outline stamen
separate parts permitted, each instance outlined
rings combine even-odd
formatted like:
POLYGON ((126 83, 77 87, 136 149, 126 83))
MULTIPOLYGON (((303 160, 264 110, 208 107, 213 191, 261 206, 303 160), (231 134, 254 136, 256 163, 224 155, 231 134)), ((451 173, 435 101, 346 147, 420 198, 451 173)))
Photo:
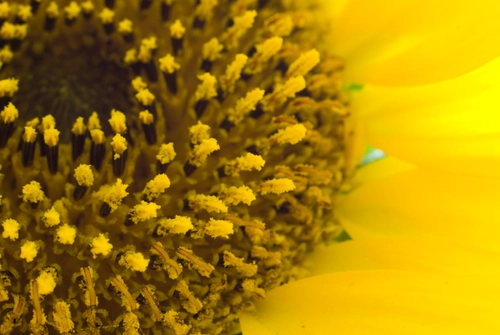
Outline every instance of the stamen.
POLYGON ((16 220, 12 219, 6 219, 2 224, 2 226, 4 230, 2 233, 2 237, 5 239, 9 239, 13 241, 17 240, 19 237, 20 225, 16 220))
POLYGON ((286 74, 285 78, 287 79, 300 76, 305 76, 313 68, 320 62, 320 54, 315 48, 309 51, 300 55, 290 66, 286 74))
POLYGON ((135 300, 129 291, 127 286, 125 284, 121 276, 118 275, 112 279, 111 283, 122 295, 122 306, 126 308, 126 310, 130 312, 131 311, 137 309, 137 304, 135 300))
POLYGON ((99 213, 101 217, 105 217, 116 210, 120 206, 122 201, 128 194, 126 191, 129 185, 123 184, 121 179, 119 177, 114 185, 106 185, 101 188, 97 194, 97 197, 102 199, 103 203, 99 213))
POLYGON ((264 41, 263 43, 256 45, 256 51, 254 55, 249 59, 245 68, 245 74, 253 75, 261 72, 266 62, 268 62, 270 58, 277 54, 280 50, 282 46, 283 42, 283 38, 279 37, 273 37, 264 41))
POLYGON ((172 46, 173 56, 177 56, 182 49, 183 47, 183 43, 185 31, 186 30, 180 21, 181 20, 176 20, 170 27, 171 42, 172 46))
MULTIPOLYGON (((251 153, 246 153, 245 155, 237 158, 237 159, 230 161, 224 166, 222 171, 223 175, 235 177, 238 177, 241 171, 250 171, 254 170, 261 171, 265 164, 265 160, 260 155, 256 155, 251 153)), ((219 175, 221 174, 219 171, 219 175)))
POLYGON ((219 198, 223 201, 228 205, 232 205, 236 206, 240 203, 243 203, 249 206, 256 198, 253 192, 249 187, 245 186, 238 187, 232 186, 228 187, 224 184, 221 184, 221 189, 219 193, 219 198))
POLYGON ((44 213, 42 217, 42 221, 43 221, 46 227, 53 227, 58 225, 62 222, 61 221, 60 215, 54 207, 52 207, 44 213))
POLYGON ((105 8, 100 12, 99 17, 104 27, 105 32, 109 35, 114 32, 115 27, 114 26, 115 12, 109 9, 114 7, 114 0, 106 0, 106 2, 113 2, 113 6, 106 6, 109 8, 105 8))
POLYGON ((94 111, 89 118, 88 121, 87 127, 89 131, 91 131, 97 129, 101 130, 102 129, 99 117, 97 113, 97 112, 94 111))
POLYGON ((94 177, 90 165, 81 164, 75 169, 74 176, 77 183, 75 187, 73 194, 73 198, 77 201, 83 198, 89 187, 93 185, 94 181, 94 177))
POLYGON ((123 134, 127 131, 126 118, 125 114, 123 112, 113 109, 111 112, 111 117, 108 121, 112 129, 115 134, 123 134))
POLYGON ((157 211, 162 207, 154 203, 150 202, 141 201, 141 203, 134 206, 127 216, 127 219, 125 223, 127 226, 127 222, 129 222, 128 225, 134 224, 138 224, 157 217, 157 211))
POLYGON ((120 177, 123 173, 125 169, 125 165, 128 154, 127 147, 127 142, 125 138, 119 134, 116 134, 113 138, 111 145, 114 153, 112 158, 113 172, 116 177, 120 177))
POLYGON ((283 129, 281 129, 275 134, 271 136, 269 142, 271 145, 278 144, 282 145, 287 143, 292 144, 296 144, 302 140, 306 136, 307 130, 305 126, 301 124, 297 124, 295 125, 289 126, 283 129))
POLYGON ((72 1, 69 5, 64 8, 65 16, 65 23, 68 25, 72 25, 76 20, 80 13, 82 9, 75 1, 72 1))
POLYGON ((216 220, 212 218, 210 218, 208 223, 204 225, 203 229, 204 233, 212 237, 213 238, 221 237, 225 238, 229 238, 229 235, 234 234, 233 225, 231 222, 224 220, 216 220))
POLYGON ((233 49, 237 47, 239 43, 239 39, 252 27, 256 16, 257 16, 257 12, 254 10, 250 10, 252 11, 247 11, 240 16, 235 17, 233 25, 223 34, 222 39, 226 46, 229 50, 233 49))
POLYGON ((53 174, 57 173, 58 168, 59 150, 59 136, 60 132, 55 129, 47 129, 44 133, 44 142, 47 146, 47 162, 49 169, 50 173, 53 174))
POLYGON ((105 139, 104 132, 98 129, 94 129, 90 131, 92 140, 90 152, 90 163, 99 171, 101 168, 103 159, 105 155, 105 144, 104 146, 105 139))
POLYGON ((156 66, 154 62, 153 56, 157 49, 158 48, 157 43, 157 38, 153 36, 152 37, 146 38, 142 40, 137 57, 144 65, 144 67, 150 81, 157 82, 158 78, 158 74, 156 66))
POLYGON ((124 38, 125 42, 130 43, 134 42, 133 27, 133 22, 129 19, 124 19, 118 23, 118 31, 124 38))
POLYGON ((95 9, 95 7, 92 1, 93 0, 88 0, 86 1, 81 3, 81 7, 83 12, 84 18, 88 20, 92 15, 95 9))
POLYGON ((162 0, 161 3, 161 9, 160 7, 161 14, 161 18, 162 22, 164 22, 168 20, 170 15, 172 4, 175 0, 162 0))
POLYGON ((223 254, 224 267, 233 267, 241 274, 247 277, 249 277, 254 276, 257 272, 258 268, 256 264, 249 264, 244 262, 242 258, 238 258, 232 253, 228 251, 224 251, 223 254))
POLYGON ((265 228, 265 226, 262 222, 258 221, 249 221, 243 220, 235 215, 227 214, 223 219, 228 220, 241 227, 249 227, 261 230, 262 232, 265 228))
POLYGON ((101 233, 97 237, 93 238, 90 244, 91 249, 90 250, 93 255, 94 260, 99 254, 104 256, 108 256, 113 248, 113 244, 109 243, 109 238, 105 235, 101 233))
POLYGON ((193 28, 203 29, 205 25, 206 21, 207 21, 212 18, 213 14, 213 8, 217 5, 218 1, 219 0, 200 0, 198 5, 195 10, 195 18, 193 24, 193 28))
POLYGON ((166 189, 170 187, 171 182, 167 175, 163 174, 159 174, 152 180, 147 183, 145 188, 143 192, 144 196, 148 201, 152 201, 157 200, 155 199, 163 193, 164 193, 166 189))
MULTIPOLYGON (((203 45, 202 56, 203 60, 201 66, 201 70, 206 72, 210 72, 211 68, 212 68, 213 62, 221 57, 221 52, 224 48, 222 44, 220 44, 217 38, 212 38, 211 40, 203 45)), ((213 1, 215 0, 208 0, 213 1)))
POLYGON ((221 96, 219 93, 219 100, 223 99, 223 95, 227 95, 233 93, 236 83, 239 79, 244 68, 248 60, 247 56, 243 54, 237 54, 234 61, 228 65, 225 73, 220 79, 220 86, 223 93, 221 96))
POLYGON ((55 304, 53 315, 53 319, 55 324, 55 328, 62 334, 64 334, 72 332, 74 328, 74 322, 72 321, 70 309, 70 305, 64 301, 59 300, 55 304))
POLYGON ((40 244, 35 241, 29 241, 29 240, 24 242, 20 249, 20 258, 25 260, 28 263, 32 262, 37 255, 40 248, 40 244))
POLYGON ((17 108, 10 102, 0 113, 0 120, 1 118, 0 127, 0 149, 6 146, 8 140, 12 134, 14 129, 14 124, 17 119, 19 114, 17 108))
POLYGON ((165 236, 170 233, 171 234, 180 234, 184 235, 190 230, 194 228, 190 217, 180 216, 176 215, 174 219, 163 218, 158 221, 158 225, 155 231, 158 236, 165 236))
POLYGON ((20 326, 22 323, 21 318, 26 309, 26 302, 23 296, 17 294, 13 294, 14 306, 11 312, 4 316, 2 323, 0 326, 0 331, 4 334, 11 334, 15 327, 20 326))
POLYGON ((175 310, 171 310, 167 312, 163 315, 163 317, 164 323, 174 330, 175 334, 176 335, 186 335, 190 328, 188 325, 184 324, 183 319, 178 315, 180 314, 174 311, 175 310))
POLYGON ((155 97, 147 88, 145 88, 137 93, 136 96, 137 99, 143 107, 147 108, 149 112, 151 112, 153 116, 156 116, 155 97))
POLYGON ((94 270, 90 267, 85 267, 80 269, 86 285, 85 284, 86 289, 85 296, 85 305, 89 307, 93 307, 97 306, 98 302, 94 286, 94 270))
POLYGON ((180 265, 175 261, 170 258, 160 242, 156 242, 150 250, 152 253, 160 256, 164 264, 163 267, 167 272, 170 279, 176 279, 181 274, 182 270, 182 266, 180 265))
POLYGON ((143 254, 139 252, 136 252, 128 251, 121 257, 119 259, 118 263, 123 266, 130 270, 136 271, 139 272, 145 272, 148 267, 149 261, 149 259, 145 258, 143 254))
POLYGON ((56 230, 55 241, 60 243, 62 244, 71 245, 74 243, 76 236, 76 232, 77 234, 76 228, 71 226, 67 224, 64 224, 56 230))
POLYGON ((55 119, 51 114, 44 116, 41 123, 38 128, 39 130, 39 136, 38 136, 40 144, 41 152, 41 156, 45 156, 47 155, 48 147, 44 140, 44 132, 49 129, 54 129, 56 124, 55 119))
POLYGON ((28 184, 23 186, 22 192, 23 196, 23 201, 29 203, 34 210, 37 207, 40 202, 44 200, 45 196, 42 190, 41 191, 41 186, 38 182, 34 181, 32 181, 28 184))
POLYGON ((208 278, 214 269, 214 267, 210 264, 205 262, 200 258, 198 256, 194 255, 193 251, 183 247, 179 247, 177 251, 177 256, 182 259, 186 261, 188 265, 198 272, 201 275, 208 278))
POLYGON ((216 85, 217 81, 215 77, 208 73, 205 73, 197 77, 202 81, 199 85, 195 94, 195 98, 196 104, 194 108, 196 113, 196 117, 200 118, 208 105, 209 101, 214 97, 217 96, 216 85))
POLYGON ((154 296, 150 286, 149 285, 144 287, 141 291, 141 293, 146 300, 153 313, 153 318, 154 322, 161 322, 163 318, 160 310, 157 305, 156 300, 154 296))
POLYGON ((276 194, 281 194, 286 192, 293 191, 296 187, 294 183, 291 179, 285 178, 273 178, 275 179, 268 180, 263 182, 258 185, 258 189, 261 194, 264 195, 271 193, 276 194))
POLYGON ((168 54, 164 57, 159 59, 160 69, 163 73, 165 81, 169 90, 172 94, 176 94, 178 89, 177 86, 177 71, 181 66, 175 62, 174 57, 170 54, 168 54))
POLYGON ((212 212, 219 213, 228 213, 228 208, 223 201, 214 196, 210 195, 197 194, 189 197, 188 199, 189 205, 193 210, 198 211, 204 210, 210 213, 212 212))
POLYGON ((189 289, 186 283, 182 279, 176 284, 176 289, 179 293, 181 298, 181 303, 184 309, 190 313, 195 314, 199 312, 203 306, 200 300, 196 298, 192 292, 189 289))
POLYGON ((171 161, 175 158, 176 154, 175 149, 174 151, 173 143, 170 143, 166 144, 162 144, 159 151, 158 155, 156 156, 157 160, 157 166, 156 170, 157 174, 165 173, 171 161))
POLYGON ((250 112, 254 111, 259 101, 264 97, 265 91, 261 89, 255 89, 247 93, 245 97, 238 100, 234 109, 230 109, 227 113, 228 115, 220 126, 228 131, 234 126, 240 124, 244 119, 250 112))
POLYGON ((30 296, 32 303, 34 307, 34 313, 33 318, 30 322, 31 332, 36 333, 43 334, 47 332, 46 326, 45 325, 46 321, 45 316, 41 307, 40 300, 40 296, 38 290, 38 280, 31 280, 30 285, 30 296))
POLYGON ((57 19, 59 15, 59 8, 56 2, 55 1, 51 1, 47 7, 46 9, 45 24, 44 29, 49 32, 53 31, 57 19))
POLYGON ((84 150, 87 127, 85 126, 83 117, 78 117, 75 122, 71 131, 72 131, 71 137, 72 141, 72 158, 74 162, 83 152, 84 150))

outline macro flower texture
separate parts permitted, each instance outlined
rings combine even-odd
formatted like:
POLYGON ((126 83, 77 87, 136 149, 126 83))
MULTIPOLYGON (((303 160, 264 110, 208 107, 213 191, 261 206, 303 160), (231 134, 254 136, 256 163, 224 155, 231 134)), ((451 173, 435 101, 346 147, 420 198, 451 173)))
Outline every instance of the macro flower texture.
POLYGON ((497 100, 500 45, 498 38, 500 5, 492 1, 339 0, 335 1, 277 0, 15 0, 0 2, 0 334, 165 334, 169 335, 374 334, 499 334, 500 260, 497 202, 500 198, 497 100), (387 156, 369 164, 362 160, 367 145, 382 149, 387 156))

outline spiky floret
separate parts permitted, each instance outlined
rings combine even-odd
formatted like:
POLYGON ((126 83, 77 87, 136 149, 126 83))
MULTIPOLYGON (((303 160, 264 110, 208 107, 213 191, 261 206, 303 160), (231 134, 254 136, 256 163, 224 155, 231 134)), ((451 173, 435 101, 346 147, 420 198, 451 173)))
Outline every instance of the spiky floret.
POLYGON ((348 175, 344 150, 349 139, 349 110, 341 82, 342 61, 329 55, 318 39, 323 35, 310 17, 313 6, 306 1, 203 0, 194 2, 169 0, 99 1, 32 0, 28 6, 14 1, 0 1, 0 59, 2 70, 0 77, 0 220, 2 229, 0 267, 13 273, 8 286, 0 280, 0 301, 6 303, 0 334, 37 333, 206 334, 229 334, 238 332, 238 312, 252 308, 254 301, 265 298, 267 291, 299 277, 308 251, 337 235, 334 195, 348 175))

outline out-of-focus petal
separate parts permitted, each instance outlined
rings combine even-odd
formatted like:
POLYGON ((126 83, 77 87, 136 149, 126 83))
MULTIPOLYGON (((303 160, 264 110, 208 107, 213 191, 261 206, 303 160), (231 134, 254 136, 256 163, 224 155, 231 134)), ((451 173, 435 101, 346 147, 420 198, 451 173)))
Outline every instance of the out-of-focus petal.
POLYGON ((491 0, 470 1, 466 0, 445 0, 439 1, 423 0, 348 0, 338 4, 334 1, 327 1, 331 7, 330 12, 332 19, 332 50, 347 60, 347 79, 361 83, 388 86, 407 86, 423 84, 452 78, 473 70, 500 55, 500 45, 497 33, 500 29, 500 2, 491 0))
POLYGON ((500 196, 500 180, 494 180, 450 175, 419 169, 411 169, 361 186, 351 191, 339 205, 340 214, 349 234, 355 238, 380 236, 435 237, 442 239, 494 249, 499 249, 500 231, 500 211, 496 210, 500 196))
POLYGON ((390 269, 399 270, 428 270, 456 274, 500 274, 500 253, 475 247, 467 246, 457 243, 430 238, 426 239, 405 237, 403 238, 387 238, 357 239, 331 245, 314 251, 312 255, 312 275, 320 275, 334 272, 364 270, 390 269))
POLYGON ((393 157, 388 156, 380 159, 363 166, 357 170, 355 177, 351 183, 353 188, 368 184, 370 182, 379 180, 406 170, 412 169, 416 166, 405 162, 393 157))
POLYGON ((500 107, 500 81, 500 58, 463 77, 447 81, 420 87, 404 88, 386 88, 367 86, 353 102, 357 115, 363 120, 363 134, 369 144, 382 149, 386 153, 419 165, 464 174, 494 177, 500 177, 500 117, 500 107))
POLYGON ((489 335, 498 334, 500 323, 498 316, 498 300, 500 296, 500 289, 498 285, 499 276, 452 276, 427 272, 381 270, 383 271, 362 271, 346 272, 312 277, 286 285, 269 292, 267 301, 257 304, 257 315, 246 314, 241 317, 243 335, 261 335, 255 327, 257 323, 270 334, 305 335, 327 334, 348 335, 437 334, 469 335, 474 334, 489 335))

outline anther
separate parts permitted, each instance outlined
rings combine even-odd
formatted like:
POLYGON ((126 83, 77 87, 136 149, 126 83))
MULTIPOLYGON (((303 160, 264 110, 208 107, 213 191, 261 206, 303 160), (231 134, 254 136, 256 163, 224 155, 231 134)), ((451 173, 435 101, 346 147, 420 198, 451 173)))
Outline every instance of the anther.
POLYGON ((77 183, 74 190, 73 197, 76 201, 80 200, 84 196, 88 189, 88 188, 92 186, 94 182, 94 177, 90 165, 82 164, 75 169, 74 176, 77 183))
POLYGON ((0 113, 0 149, 6 146, 8 140, 13 133, 15 121, 17 120, 19 114, 17 108, 10 102, 0 113))
POLYGON ((57 19, 59 15, 59 9, 57 4, 55 1, 51 1, 53 2, 50 2, 46 9, 45 18, 45 22, 44 29, 49 32, 53 31, 57 19))
POLYGON ((31 0, 30 3, 31 8, 32 12, 32 13, 36 13, 41 3, 41 0, 31 0))
POLYGON ((169 90, 172 94, 176 94, 178 89, 177 88, 177 71, 180 67, 180 65, 176 63, 173 56, 168 54, 164 57, 159 59, 160 66, 160 70, 162 71, 165 81, 169 90))
POLYGON ((128 288, 125 284, 121 276, 118 275, 112 279, 111 284, 123 295, 125 299, 123 299, 122 303, 123 307, 124 307, 129 311, 135 310, 138 306, 135 300, 131 294, 128 288))
POLYGON ((105 137, 103 131, 99 129, 94 129, 90 131, 92 140, 90 151, 90 164, 94 166, 96 170, 100 170, 105 153, 105 147, 104 143, 105 141, 105 137))
POLYGON ((101 196, 103 203, 100 210, 100 216, 105 217, 116 210, 121 204, 123 198, 129 194, 125 191, 128 187, 128 184, 123 184, 121 179, 119 177, 114 185, 109 186, 109 185, 104 186, 104 189, 100 190, 101 196))
POLYGON ((18 84, 19 80, 14 78, 9 78, 1 80, 0 81, 0 107, 2 108, 6 106, 11 100, 14 94, 18 91, 19 87, 18 84))
POLYGON ((27 22, 32 16, 32 10, 30 5, 19 5, 18 8, 16 15, 15 21, 17 24, 21 24, 27 22))
POLYGON ((191 314, 195 314, 199 312, 203 306, 200 300, 196 298, 192 292, 189 289, 186 283, 182 279, 176 284, 176 289, 180 295, 182 307, 191 314))
POLYGON ((142 296, 145 298, 150 308, 153 313, 153 320, 156 322, 161 322, 163 318, 160 310, 157 305, 156 300, 150 286, 149 285, 144 287, 141 291, 142 296))
POLYGON ((129 19, 124 19, 118 23, 118 31, 123 37, 125 42, 130 43, 134 42, 133 26, 133 22, 129 19))
POLYGON ((4 316, 3 319, 1 326, 0 324, 0 329, 6 334, 11 334, 14 328, 22 325, 21 318, 26 309, 26 302, 24 298, 20 295, 16 294, 12 294, 14 302, 14 306, 11 312, 4 316))
POLYGON ((223 254, 223 258, 224 266, 227 267, 233 267, 241 274, 247 277, 249 277, 254 276, 257 272, 258 268, 256 264, 249 264, 244 262, 242 258, 238 258, 232 253, 228 251, 224 251, 223 254))
POLYGON ((40 144, 40 148, 41 150, 40 152, 41 156, 46 156, 48 149, 48 147, 44 139, 44 132, 49 129, 54 129, 56 124, 55 119, 51 114, 44 116, 41 123, 38 127, 39 131, 38 136, 38 140, 40 144))
POLYGON ((154 122, 154 116, 148 111, 143 111, 139 113, 139 118, 141 121, 142 128, 146 139, 147 143, 151 145, 155 144, 157 140, 156 129, 154 122))
POLYGON ((71 136, 72 144, 72 158, 74 162, 83 152, 84 150, 87 127, 85 126, 83 117, 78 117, 73 125, 71 132, 72 132, 71 136))
POLYGON ((147 183, 145 189, 144 187, 143 195, 145 199, 149 201, 153 201, 159 196, 163 193, 164 193, 166 189, 170 187, 170 179, 164 174, 158 174, 155 178, 147 183))
POLYGON ((156 117, 157 112, 156 114, 155 96, 151 93, 149 89, 146 88, 141 90, 136 94, 136 97, 140 104, 149 111, 152 115, 156 117))
POLYGON ((185 29, 180 20, 176 20, 170 27, 171 42, 172 46, 173 54, 175 56, 177 56, 182 49, 183 47, 183 43, 185 31, 185 29))
POLYGON ((88 20, 89 19, 90 19, 95 9, 95 7, 92 1, 93 0, 88 0, 82 3, 81 4, 82 9, 84 18, 88 20))
POLYGON ((211 40, 203 45, 201 70, 205 72, 210 72, 214 61, 221 57, 221 52, 223 49, 223 45, 219 43, 218 38, 212 38, 211 40))
POLYGON ((53 314, 54 326, 61 334, 65 334, 73 332, 74 327, 74 323, 72 320, 70 310, 70 305, 62 300, 58 300, 55 304, 53 314))
POLYGON ((161 2, 161 6, 160 10, 161 14, 161 18, 162 22, 168 21, 170 15, 172 4, 171 6, 172 0, 164 0, 162 1, 161 2))
POLYGON ((43 330, 47 331, 45 324, 45 320, 42 309, 40 301, 40 296, 38 286, 38 280, 31 280, 30 285, 30 294, 33 306, 34 306, 34 315, 33 320, 29 323, 31 323, 32 331, 38 333, 42 334, 43 330))
POLYGON ((170 143, 166 144, 162 144, 156 157, 157 159, 157 165, 156 170, 157 174, 160 174, 165 173, 168 167, 171 162, 175 158, 176 154, 175 149, 174 151, 173 143, 170 143))
POLYGON ((119 134, 116 134, 113 138, 111 145, 113 150, 112 163, 113 168, 113 172, 116 177, 120 177, 124 172, 126 160, 128 155, 127 146, 127 142, 125 138, 119 134))
MULTIPOLYGON (((115 29, 114 24, 115 12, 110 9, 109 8, 113 8, 114 4, 114 0, 112 0, 113 4, 113 6, 107 6, 108 8, 105 8, 100 12, 99 17, 106 33, 107 34, 109 35, 114 32, 115 29)), ((105 1, 109 1, 111 0, 107 0, 105 1)))
POLYGON ((127 220, 131 223, 126 225, 138 224, 157 217, 157 212, 161 207, 153 202, 149 202, 141 201, 141 203, 134 206, 127 216, 127 220))
POLYGON ((59 146, 59 136, 60 132, 55 129, 47 129, 44 133, 44 142, 47 146, 47 162, 50 173, 53 174, 57 173, 58 168, 59 146))

